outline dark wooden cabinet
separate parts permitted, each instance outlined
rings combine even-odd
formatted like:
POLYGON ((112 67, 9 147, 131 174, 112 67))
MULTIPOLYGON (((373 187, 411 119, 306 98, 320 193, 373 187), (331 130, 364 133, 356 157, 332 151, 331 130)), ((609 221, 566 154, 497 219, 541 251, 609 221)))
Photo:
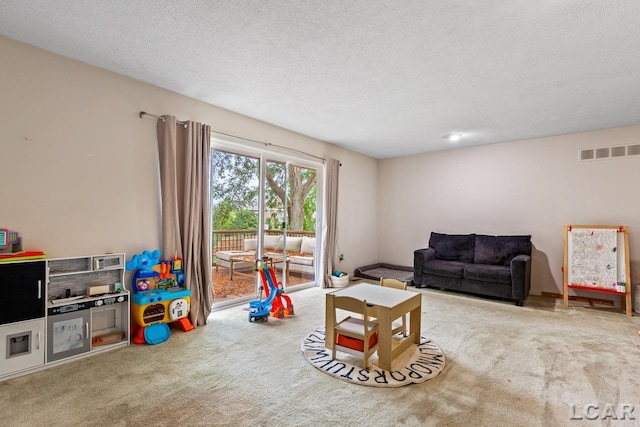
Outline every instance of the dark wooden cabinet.
POLYGON ((24 262, 0 263, 0 324, 4 324, 39 318, 43 318, 45 314, 46 289, 45 285, 46 273, 46 261, 26 261, 24 262))

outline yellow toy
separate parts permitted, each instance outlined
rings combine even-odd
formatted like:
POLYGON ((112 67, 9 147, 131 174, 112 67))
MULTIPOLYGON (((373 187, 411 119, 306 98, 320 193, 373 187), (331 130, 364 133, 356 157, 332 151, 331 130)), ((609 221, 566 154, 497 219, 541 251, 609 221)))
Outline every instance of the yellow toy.
POLYGON ((158 344, 167 340, 170 334, 168 323, 175 323, 184 331, 189 331, 194 328, 187 316, 189 312, 191 291, 179 285, 183 283, 184 277, 181 269, 183 260, 177 258, 171 261, 159 261, 160 251, 156 250, 152 252, 146 251, 138 255, 134 255, 131 261, 127 263, 127 269, 132 270, 137 268, 132 279, 132 285, 134 293, 131 297, 132 335, 132 342, 139 344, 158 344))

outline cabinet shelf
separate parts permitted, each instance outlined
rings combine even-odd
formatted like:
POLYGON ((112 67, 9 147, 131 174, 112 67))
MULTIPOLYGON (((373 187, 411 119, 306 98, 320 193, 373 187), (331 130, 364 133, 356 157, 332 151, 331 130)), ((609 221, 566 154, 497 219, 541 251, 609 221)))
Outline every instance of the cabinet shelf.
POLYGON ((125 261, 124 254, 103 254, 105 255, 88 256, 84 257, 52 259, 48 260, 49 277, 55 277, 67 275, 82 274, 108 270, 123 270, 125 261))
POLYGON ((83 271, 68 271, 70 272, 62 271, 50 271, 49 273, 49 277, 57 277, 73 275, 84 274, 90 273, 93 271, 89 270, 85 270, 83 271))

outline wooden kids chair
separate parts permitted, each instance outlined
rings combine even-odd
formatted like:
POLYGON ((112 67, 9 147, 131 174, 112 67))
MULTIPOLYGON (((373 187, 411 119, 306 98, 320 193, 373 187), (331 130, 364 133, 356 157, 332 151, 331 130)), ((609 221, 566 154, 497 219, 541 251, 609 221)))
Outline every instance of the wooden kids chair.
POLYGON ((348 296, 336 296, 332 294, 328 294, 328 298, 333 298, 334 316, 334 344, 332 350, 332 357, 335 361, 337 350, 350 354, 363 357, 365 370, 369 365, 368 359, 378 349, 378 322, 371 319, 368 310, 366 300, 362 301, 348 296), (337 313, 338 309, 362 315, 362 319, 350 316, 338 321, 337 313))
MULTIPOLYGON (((388 287, 397 289, 406 290, 407 284, 399 280, 388 278, 380 278, 380 285, 384 287, 388 287)), ((407 330, 406 315, 404 315, 400 318, 401 320, 401 325, 397 320, 393 322, 392 331, 392 335, 402 332, 405 337, 407 336, 407 330)))

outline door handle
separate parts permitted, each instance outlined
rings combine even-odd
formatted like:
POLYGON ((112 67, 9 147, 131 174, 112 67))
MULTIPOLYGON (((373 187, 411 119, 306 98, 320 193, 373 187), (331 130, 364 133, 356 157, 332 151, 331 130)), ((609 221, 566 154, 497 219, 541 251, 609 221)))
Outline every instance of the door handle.
POLYGON ((89 322, 86 322, 85 325, 85 331, 86 335, 85 336, 85 340, 88 340, 89 338, 89 322))
POLYGON ((42 281, 40 280, 38 280, 38 297, 36 298, 41 299, 42 295, 41 288, 42 288, 41 284, 42 286, 42 281))
POLYGON ((41 336, 40 332, 37 332, 37 345, 36 349, 39 350, 40 348, 40 334, 41 336))

